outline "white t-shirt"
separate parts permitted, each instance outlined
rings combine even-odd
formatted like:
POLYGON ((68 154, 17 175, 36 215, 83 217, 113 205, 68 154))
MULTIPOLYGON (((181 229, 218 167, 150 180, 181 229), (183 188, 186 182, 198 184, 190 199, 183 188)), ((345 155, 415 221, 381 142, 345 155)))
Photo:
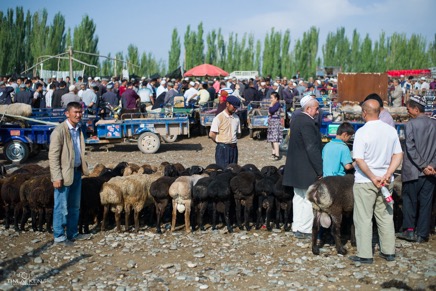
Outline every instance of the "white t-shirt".
POLYGON ((151 102, 151 98, 150 97, 152 94, 151 90, 147 87, 139 89, 138 94, 140 97, 140 102, 147 103, 147 102, 151 102))
MULTIPOLYGON (((365 125, 356 131, 353 146, 353 159, 363 159, 366 163, 374 175, 381 177, 385 174, 391 162, 392 155, 401 153, 402 151, 400 142, 396 130, 391 126, 380 120, 368 121, 365 125)), ((372 181, 356 166, 355 179, 355 183, 369 183, 372 181)))
POLYGON ((192 87, 187 90, 186 90, 184 94, 184 99, 185 97, 186 102, 189 102, 192 98, 196 98, 195 99, 199 96, 194 96, 198 94, 198 91, 194 88, 192 87))
POLYGON ((168 92, 168 89, 165 87, 161 85, 162 86, 160 86, 157 88, 156 97, 158 97, 164 92, 168 92))

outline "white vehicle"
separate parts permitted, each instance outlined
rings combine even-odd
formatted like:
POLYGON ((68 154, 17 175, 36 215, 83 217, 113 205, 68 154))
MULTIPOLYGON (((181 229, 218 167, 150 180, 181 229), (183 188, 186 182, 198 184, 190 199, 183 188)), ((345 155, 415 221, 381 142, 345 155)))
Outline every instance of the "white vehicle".
POLYGON ((239 80, 245 79, 249 80, 250 78, 254 78, 259 75, 258 71, 234 71, 229 74, 230 79, 231 78, 235 77, 239 80))

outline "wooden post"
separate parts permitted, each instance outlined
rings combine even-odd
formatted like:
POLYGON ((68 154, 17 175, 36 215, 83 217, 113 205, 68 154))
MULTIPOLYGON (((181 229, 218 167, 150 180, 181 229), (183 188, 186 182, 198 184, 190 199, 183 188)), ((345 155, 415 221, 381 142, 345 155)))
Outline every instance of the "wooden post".
POLYGON ((73 47, 69 46, 69 68, 71 84, 75 83, 75 79, 73 75, 73 68, 72 57, 73 53, 72 48, 73 47))

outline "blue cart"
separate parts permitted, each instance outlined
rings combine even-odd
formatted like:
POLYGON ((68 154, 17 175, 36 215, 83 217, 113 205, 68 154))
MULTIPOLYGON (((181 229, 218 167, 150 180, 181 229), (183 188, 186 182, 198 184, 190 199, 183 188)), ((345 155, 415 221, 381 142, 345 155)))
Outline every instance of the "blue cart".
MULTIPOLYGON (((268 128, 268 118, 270 101, 252 101, 248 106, 248 122, 249 134, 250 138, 255 138, 260 139, 262 132, 266 132, 268 128)), ((284 128, 284 124, 286 108, 286 104, 284 101, 280 101, 282 109, 281 117, 281 121, 282 129, 284 128)))
POLYGON ((160 138, 167 142, 172 142, 176 140, 179 135, 190 135, 189 126, 189 118, 186 116, 181 116, 177 117, 142 118, 119 120, 100 120, 96 122, 94 128, 95 128, 94 135, 86 139, 85 143, 89 145, 104 145, 118 143, 124 143, 133 139, 136 141, 141 152, 150 154, 158 151, 161 143, 160 138))
POLYGON ((4 157, 11 162, 25 162, 29 156, 37 155, 42 148, 48 148, 50 137, 50 135, 55 127, 54 125, 33 125, 28 128, 23 128, 16 124, 2 124, 0 127, 0 143, 3 147, 4 157))

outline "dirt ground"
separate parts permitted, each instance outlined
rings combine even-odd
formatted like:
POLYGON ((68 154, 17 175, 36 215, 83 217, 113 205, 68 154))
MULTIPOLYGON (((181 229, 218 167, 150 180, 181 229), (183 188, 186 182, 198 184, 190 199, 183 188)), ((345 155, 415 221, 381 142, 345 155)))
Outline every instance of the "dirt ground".
MULTIPOLYGON (((375 253, 373 265, 353 263, 345 256, 338 256, 333 246, 326 245, 321 250, 321 256, 313 256, 309 240, 297 240, 291 233, 278 229, 269 232, 264 229, 247 231, 236 230, 231 235, 222 228, 213 232, 208 224, 206 231, 198 231, 186 235, 181 224, 174 233, 166 231, 159 236, 151 226, 142 225, 138 233, 117 233, 113 229, 105 232, 92 229, 93 235, 90 240, 77 242, 72 246, 52 245, 51 234, 29 231, 19 232, 4 229, 3 224, 0 228, 0 290, 27 288, 45 289, 124 290, 197 290, 201 289, 220 290, 353 290, 380 290, 383 283, 396 281, 396 285, 383 285, 387 287, 399 286, 405 288, 436 290, 436 241, 433 236, 427 244, 417 244, 396 240, 397 259, 393 262, 386 262, 375 253)), ((205 136, 184 137, 173 143, 164 143, 156 154, 148 155, 142 154, 135 144, 116 146, 107 150, 94 148, 86 154, 91 169, 96 163, 113 164, 124 161, 140 164, 146 163, 156 165, 164 161, 179 162, 186 166, 196 165, 205 166, 214 162, 215 145, 205 136)), ((279 161, 270 160, 271 146, 264 140, 254 140, 245 135, 239 141, 239 164, 253 163, 260 168, 267 165, 281 166, 285 161, 285 156, 279 161)), ((43 151, 27 162, 48 166, 47 152, 43 151)), ((350 255, 354 255, 356 251, 347 241, 346 247, 350 255)), ((9 165, 11 171, 15 166, 9 165)))

